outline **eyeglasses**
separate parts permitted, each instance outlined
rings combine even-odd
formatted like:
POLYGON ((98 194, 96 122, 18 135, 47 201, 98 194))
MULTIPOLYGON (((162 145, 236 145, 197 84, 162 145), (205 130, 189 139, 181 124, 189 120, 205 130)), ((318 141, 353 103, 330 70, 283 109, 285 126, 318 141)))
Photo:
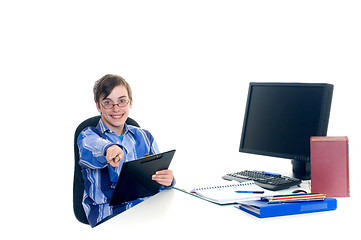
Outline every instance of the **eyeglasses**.
POLYGON ((106 100, 102 102, 102 106, 106 109, 110 109, 114 108, 115 105, 117 105, 119 107, 124 107, 128 105, 129 103, 129 99, 124 98, 126 99, 122 99, 116 104, 114 104, 112 101, 106 100))

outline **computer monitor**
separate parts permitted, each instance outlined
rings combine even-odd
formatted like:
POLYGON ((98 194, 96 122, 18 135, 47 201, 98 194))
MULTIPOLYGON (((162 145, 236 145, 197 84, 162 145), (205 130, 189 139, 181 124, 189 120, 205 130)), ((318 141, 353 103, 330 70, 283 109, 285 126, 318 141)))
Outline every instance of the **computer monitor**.
POLYGON ((332 99, 333 85, 329 84, 307 83, 260 83, 250 82, 240 146, 239 151, 242 152, 284 158, 292 159, 293 173, 294 177, 302 179, 310 179, 310 136, 326 136, 332 99))

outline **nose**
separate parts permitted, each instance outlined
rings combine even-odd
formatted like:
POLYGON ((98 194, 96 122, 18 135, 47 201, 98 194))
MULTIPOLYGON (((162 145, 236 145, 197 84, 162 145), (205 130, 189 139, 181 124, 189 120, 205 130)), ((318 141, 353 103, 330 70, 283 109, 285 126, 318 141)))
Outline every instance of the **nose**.
POLYGON ((123 108, 121 107, 117 104, 114 105, 112 110, 115 112, 117 112, 121 110, 123 108))

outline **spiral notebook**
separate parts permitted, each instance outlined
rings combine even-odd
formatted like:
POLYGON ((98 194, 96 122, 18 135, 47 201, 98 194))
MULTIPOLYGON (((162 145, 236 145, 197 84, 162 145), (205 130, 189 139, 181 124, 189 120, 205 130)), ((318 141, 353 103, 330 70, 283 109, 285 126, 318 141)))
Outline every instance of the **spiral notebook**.
POLYGON ((242 200, 248 199, 255 199, 253 200, 259 199, 262 197, 271 196, 275 193, 262 188, 257 185, 252 181, 240 183, 214 186, 202 187, 191 189, 191 193, 203 199, 214 203, 221 204, 232 204, 242 200))

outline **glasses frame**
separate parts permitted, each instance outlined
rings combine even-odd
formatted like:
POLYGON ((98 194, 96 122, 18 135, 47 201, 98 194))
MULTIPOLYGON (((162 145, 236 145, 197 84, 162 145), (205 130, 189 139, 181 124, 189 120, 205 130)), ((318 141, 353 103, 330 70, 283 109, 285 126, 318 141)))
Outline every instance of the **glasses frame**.
POLYGON ((124 100, 124 102, 120 102, 115 104, 113 103, 109 103, 108 106, 105 106, 103 102, 101 102, 101 106, 102 105, 104 109, 108 109, 109 110, 114 108, 115 106, 116 105, 121 108, 124 107, 128 106, 130 101, 129 99, 121 99, 120 101, 123 101, 124 100))

